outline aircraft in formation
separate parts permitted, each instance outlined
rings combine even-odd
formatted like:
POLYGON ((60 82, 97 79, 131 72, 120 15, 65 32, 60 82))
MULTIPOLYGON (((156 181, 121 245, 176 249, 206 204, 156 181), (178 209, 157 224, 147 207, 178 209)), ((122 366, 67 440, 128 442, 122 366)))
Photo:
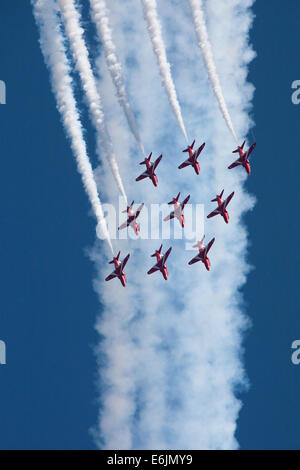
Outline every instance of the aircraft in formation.
POLYGON ((218 207, 207 216, 207 218, 210 218, 215 216, 219 214, 223 217, 224 221, 228 224, 229 220, 229 215, 227 209, 226 209, 228 205, 234 194, 234 192, 232 192, 223 202, 222 197, 224 192, 224 188, 220 195, 216 195, 216 198, 212 199, 211 202, 216 202, 218 203, 218 207))
POLYGON ((132 208, 134 204, 133 200, 129 207, 128 205, 126 209, 127 210, 122 211, 122 213, 127 213, 128 217, 126 221, 118 227, 118 231, 119 230, 123 229, 129 226, 131 226, 137 235, 139 235, 139 225, 136 220, 138 217, 144 205, 144 203, 142 203, 139 207, 135 213, 132 208))
POLYGON ((182 227, 184 227, 184 216, 183 211, 185 206, 189 200, 190 199, 190 195, 189 194, 181 204, 179 201, 180 193, 179 191, 178 195, 169 202, 168 205, 174 205, 174 211, 172 211, 169 215, 164 218, 164 221, 167 221, 176 217, 179 221, 182 227))
POLYGON ((211 239, 209 243, 205 246, 203 243, 205 236, 203 236, 203 238, 194 245, 193 246, 194 248, 198 248, 199 252, 194 258, 190 260, 188 264, 191 265, 200 261, 203 263, 208 271, 210 270, 210 261, 207 255, 215 240, 215 238, 211 239))
POLYGON ((195 143, 194 139, 193 143, 183 150, 183 152, 188 152, 189 156, 187 160, 185 160, 182 164, 178 166, 178 170, 188 166, 192 166, 194 169, 196 174, 199 175, 200 171, 200 166, 198 160, 197 160, 200 154, 205 146, 205 141, 197 150, 193 150, 193 147, 195 143))
POLYGON ((136 178, 136 182, 146 178, 150 178, 154 186, 157 187, 158 183, 157 178, 155 171, 162 158, 162 155, 159 156, 153 164, 150 162, 152 155, 152 151, 149 156, 145 157, 144 161, 140 162, 140 165, 146 164, 146 169, 141 175, 136 178))
POLYGON ((228 167, 228 169, 231 169, 238 166, 243 166, 248 174, 250 175, 251 171, 250 163, 249 161, 249 157, 256 145, 256 143, 253 143, 249 149, 245 153, 243 150, 245 144, 245 140, 242 145, 243 146, 238 146, 237 149, 232 152, 233 153, 239 153, 239 158, 228 167))
POLYGON ((155 252, 150 256, 152 257, 156 257, 157 259, 157 263, 146 273, 149 275, 157 271, 161 272, 165 280, 169 279, 168 278, 168 272, 166 264, 166 261, 170 254, 172 249, 172 247, 169 248, 164 255, 161 252, 162 248, 162 244, 159 249, 160 250, 155 250, 155 252))
POLYGON ((124 268, 130 256, 130 254, 127 255, 122 262, 119 260, 120 254, 120 250, 115 258, 114 256, 113 259, 108 263, 110 264, 114 264, 115 268, 113 272, 108 276, 105 279, 105 281, 109 281, 112 279, 117 277, 125 288, 126 284, 126 277, 124 272, 124 268))
MULTIPOLYGON (((187 263, 191 265, 201 261, 209 272, 210 269, 210 261, 207 254, 215 241, 213 237, 205 247, 204 237, 193 246, 199 250, 198 254, 187 263)), ((205 146, 205 142, 196 150, 193 149, 195 143, 195 139, 183 152, 188 152, 189 156, 178 168, 181 169, 188 166, 192 166, 198 176, 200 169, 198 158, 205 146)), ((251 172, 249 157, 257 143, 253 143, 248 150, 244 152, 245 140, 242 145, 237 147, 232 153, 239 153, 239 158, 228 167, 229 170, 238 166, 243 166, 249 175, 251 172)), ((146 164, 146 169, 135 181, 139 181, 146 178, 150 178, 155 188, 158 184, 157 177, 155 171, 162 158, 162 154, 157 158, 154 163, 151 163, 152 151, 140 164, 146 164)), ((224 188, 221 193, 214 198, 211 202, 217 202, 218 207, 206 216, 210 218, 220 214, 228 225, 229 219, 229 215, 227 209, 229 203, 234 195, 234 190, 223 202, 222 198, 224 192, 224 188)), ((157 258, 157 263, 149 270, 147 274, 151 274, 157 271, 161 272, 166 281, 168 278, 168 272, 166 264, 167 259, 171 253, 172 247, 167 250, 165 254, 161 254, 162 246, 150 256, 157 258)), ((139 235, 139 226, 137 219, 145 203, 141 203, 136 212, 133 211, 134 200, 123 212, 128 214, 127 220, 123 224, 118 227, 118 230, 131 226, 137 235, 139 235)), ((115 264, 115 270, 104 280, 108 281, 114 278, 119 278, 123 286, 126 287, 126 280, 124 268, 131 254, 127 255, 122 262, 119 260, 120 252, 108 264, 115 264)), ((182 227, 184 227, 184 217, 183 210, 190 198, 189 194, 181 204, 179 201, 180 193, 167 204, 174 205, 174 209, 168 216, 164 218, 164 221, 170 220, 176 217, 179 221, 182 227)))

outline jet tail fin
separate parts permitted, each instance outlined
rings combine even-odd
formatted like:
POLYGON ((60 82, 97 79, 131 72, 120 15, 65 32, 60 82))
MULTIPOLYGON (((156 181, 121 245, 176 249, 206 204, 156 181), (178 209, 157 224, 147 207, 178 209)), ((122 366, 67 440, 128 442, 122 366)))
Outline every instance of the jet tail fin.
POLYGON ((163 246, 161 243, 159 250, 155 250, 155 251, 151 256, 151 257, 155 257, 158 251, 158 253, 161 253, 162 247, 163 246))
POLYGON ((222 198, 224 191, 224 189, 223 189, 220 194, 221 195, 217 195, 216 198, 212 199, 211 202, 218 202, 218 198, 222 198))
POLYGON ((145 164, 147 164, 148 160, 150 162, 152 155, 152 151, 147 158, 146 156, 145 159, 143 161, 139 163, 140 165, 145 164))
POLYGON ((117 259, 119 259, 120 253, 120 251, 119 251, 116 257, 113 258, 113 260, 109 261, 108 265, 109 264, 114 264, 114 260, 117 259))
POLYGON ((231 153, 239 153, 240 148, 242 151, 244 147, 246 141, 244 141, 242 145, 237 147, 238 148, 231 153))
POLYGON ((187 147, 187 148, 182 151, 184 152, 188 152, 191 147, 192 150, 195 143, 195 140, 194 140, 191 145, 187 147))

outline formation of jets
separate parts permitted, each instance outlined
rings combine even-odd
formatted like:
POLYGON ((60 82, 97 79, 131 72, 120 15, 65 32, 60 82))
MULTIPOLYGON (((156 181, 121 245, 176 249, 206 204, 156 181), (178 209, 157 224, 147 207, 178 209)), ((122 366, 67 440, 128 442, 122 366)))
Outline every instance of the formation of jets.
MULTIPOLYGON (((227 225, 229 222, 229 215, 227 209, 229 203, 234 195, 234 191, 230 193, 224 201, 223 198, 224 189, 210 202, 217 202, 217 207, 211 213, 207 215, 208 219, 218 215, 222 216, 227 225)), ((200 167, 198 159, 205 146, 205 142, 196 150, 194 150, 195 139, 183 152, 188 152, 188 158, 177 168, 181 169, 192 165, 196 174, 200 175, 200 167)), ((209 272, 210 269, 210 261, 208 257, 208 253, 216 239, 212 238, 206 246, 204 246, 204 237, 192 247, 198 248, 198 254, 187 263, 191 265, 201 261, 209 272)), ((242 166, 246 171, 249 176, 251 172, 249 157, 256 145, 254 142, 247 151, 244 152, 245 140, 242 145, 237 147, 233 152, 240 155, 227 169, 232 169, 238 166, 242 166)), ((162 244, 151 256, 156 258, 157 262, 146 274, 151 274, 157 271, 161 272, 166 281, 168 278, 168 272, 166 262, 171 252, 172 246, 162 255, 162 244)), ((146 165, 145 171, 135 179, 138 181, 148 178, 152 181, 153 185, 157 188, 158 182, 155 171, 162 158, 162 154, 157 158, 154 163, 151 162, 152 152, 139 165, 146 165)), ((143 202, 134 213, 133 209, 134 201, 122 212, 127 214, 127 220, 117 228, 120 230, 131 226, 138 237, 140 229, 137 220, 144 205, 143 202)), ((184 227, 184 217, 183 210, 190 198, 190 194, 181 202, 179 202, 180 192, 167 204, 174 205, 174 210, 167 216, 163 219, 166 221, 177 218, 181 226, 184 227)), ((130 256, 130 253, 124 258, 122 262, 119 260, 120 252, 108 264, 114 264, 115 270, 104 280, 108 281, 114 278, 118 278, 123 286, 126 287, 126 277, 124 272, 124 268, 130 256)))

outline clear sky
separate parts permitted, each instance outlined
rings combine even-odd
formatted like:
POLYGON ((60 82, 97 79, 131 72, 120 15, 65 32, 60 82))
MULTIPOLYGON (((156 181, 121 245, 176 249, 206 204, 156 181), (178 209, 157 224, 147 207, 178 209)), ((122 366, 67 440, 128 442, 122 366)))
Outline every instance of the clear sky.
MULTIPOLYGON (((0 253, 1 265, 1 304, 0 337, 7 345, 7 365, 0 367, 0 449, 62 449, 95 448, 89 432, 97 417, 96 370, 92 347, 97 343, 97 337, 92 327, 100 307, 92 287, 93 265, 85 254, 85 249, 93 244, 95 231, 93 217, 87 217, 89 205, 74 165, 73 157, 58 116, 38 42, 38 34, 29 2, 19 2, 18 9, 10 0, 2 0, 0 8, 0 42, 2 46, 0 76, 7 84, 7 104, 0 106, 2 168, 0 253)), ((291 342, 300 337, 299 302, 299 254, 297 249, 300 232, 298 218, 300 160, 298 156, 299 108, 291 103, 291 82, 300 78, 298 52, 300 5, 296 0, 290 0, 288 9, 281 0, 272 0, 272 9, 267 1, 258 0, 254 7, 256 17, 250 37, 258 56, 250 67, 250 80, 256 87, 254 107, 256 150, 253 156, 253 173, 246 184, 257 199, 256 209, 247 216, 251 244, 249 255, 253 270, 244 289, 247 312, 253 323, 244 343, 247 374, 251 385, 249 391, 242 395, 243 405, 238 424, 237 436, 242 448, 299 448, 300 388, 300 367, 290 364, 291 342)))

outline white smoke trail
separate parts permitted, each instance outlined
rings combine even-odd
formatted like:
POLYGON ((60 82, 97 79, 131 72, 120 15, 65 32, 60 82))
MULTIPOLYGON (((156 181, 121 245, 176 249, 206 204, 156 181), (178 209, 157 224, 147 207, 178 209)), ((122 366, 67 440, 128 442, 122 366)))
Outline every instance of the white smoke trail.
POLYGON ((202 0, 189 0, 194 21, 195 28, 199 42, 199 46, 203 55, 204 62, 206 66, 211 84, 219 105, 219 107, 227 125, 235 140, 238 141, 225 101, 213 57, 211 45, 209 41, 202 6, 202 0))
POLYGON ((114 178, 122 195, 126 200, 126 194, 114 153, 111 141, 105 122, 100 96, 98 92, 94 75, 90 63, 87 49, 83 35, 83 30, 80 25, 80 15, 76 8, 73 0, 58 0, 58 2, 65 25, 66 34, 69 40, 76 67, 79 73, 87 99, 92 120, 98 134, 98 140, 97 145, 99 157, 100 157, 100 148, 102 147, 110 165, 114 178))
POLYGON ((113 252, 112 246, 96 185, 91 165, 87 153, 81 125, 72 88, 72 83, 70 74, 70 70, 58 19, 55 5, 53 0, 37 0, 36 2, 32 2, 35 19, 40 31, 40 43, 45 62, 50 70, 52 88, 56 99, 57 107, 61 115, 66 132, 71 142, 71 146, 77 162, 78 171, 81 175, 84 186, 89 198, 95 215, 102 233, 106 240, 112 252, 113 252))
MULTIPOLYGON (((205 215, 214 207, 209 201, 221 189, 225 188, 225 195, 235 189, 235 195, 229 207, 230 225, 217 218, 208 220, 205 225, 206 240, 215 235, 216 241, 210 254, 212 269, 208 273, 202 265, 188 266, 187 262, 195 254, 184 250, 184 240, 164 240, 163 251, 173 244, 173 250, 168 261, 169 279, 166 283, 160 275, 146 276, 147 269, 151 267, 150 254, 160 245, 160 240, 141 240, 141 245, 129 244, 133 262, 126 266, 128 281, 126 289, 122 289, 118 282, 104 283, 106 271, 101 264, 100 254, 96 251, 94 259, 99 273, 95 287, 104 308, 97 321, 99 336, 99 393, 101 397, 98 425, 96 431, 97 444, 103 448, 164 449, 233 449, 238 447, 235 434, 241 404, 235 387, 244 384, 242 352, 243 329, 247 326, 240 289, 245 282, 249 267, 247 260, 247 231, 243 221, 243 214, 254 202, 244 186, 245 173, 226 170, 231 158, 232 138, 215 103, 215 95, 207 93, 208 85, 207 76, 199 76, 198 70, 193 66, 199 53, 197 44, 190 39, 192 26, 189 4, 180 0, 161 1, 159 5, 165 33, 164 37, 172 62, 176 68, 176 82, 188 111, 189 126, 194 134, 199 128, 206 137, 209 158, 202 158, 200 181, 189 172, 179 174, 173 171, 174 160, 160 169, 159 202, 169 200, 171 188, 187 188, 193 202, 205 202, 205 215)), ((111 17, 120 59, 130 67, 129 90, 139 115, 145 144, 151 142, 166 153, 172 144, 180 142, 181 134, 177 125, 170 125, 168 103, 163 98, 150 42, 146 42, 141 10, 136 7, 136 0, 114 0, 110 3, 112 13, 111 17)), ((218 11, 219 0, 208 0, 208 21, 210 37, 218 58, 219 71, 224 81, 224 94, 237 103, 235 118, 238 133, 246 135, 251 123, 248 113, 254 88, 246 81, 248 64, 253 56, 247 35, 252 21, 251 0, 232 0, 222 3, 222 10, 218 11), (225 53, 234 42, 231 54, 228 58, 225 53)), ((106 105, 110 107, 110 123, 124 148, 126 175, 132 176, 133 166, 127 151, 131 143, 119 118, 119 105, 115 97, 109 75, 105 69, 102 81, 106 105)), ((145 186, 135 188, 136 200, 153 202, 153 190, 145 186)))
POLYGON ((137 142, 143 155, 145 155, 144 147, 139 133, 134 115, 131 108, 129 98, 126 90, 124 77, 123 75, 122 66, 117 56, 116 47, 113 40, 112 31, 109 22, 108 11, 105 0, 90 0, 93 21, 95 22, 99 38, 102 39, 104 52, 108 69, 115 87, 118 100, 125 114, 129 127, 137 142))
POLYGON ((174 83, 172 78, 170 65, 167 59, 166 50, 164 43, 160 24, 157 13, 157 5, 156 0, 141 0, 143 5, 144 12, 144 16, 148 26, 148 30, 154 52, 158 63, 163 85, 165 88, 174 114, 178 122, 180 128, 187 142, 188 142, 188 139, 181 112, 174 83))

